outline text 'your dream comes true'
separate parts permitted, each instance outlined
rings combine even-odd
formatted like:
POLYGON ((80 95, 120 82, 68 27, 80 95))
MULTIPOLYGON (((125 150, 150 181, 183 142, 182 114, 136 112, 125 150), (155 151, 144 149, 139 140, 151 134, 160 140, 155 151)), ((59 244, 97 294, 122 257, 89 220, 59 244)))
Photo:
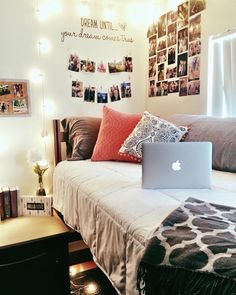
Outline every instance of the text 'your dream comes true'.
POLYGON ((83 28, 82 27, 79 33, 74 32, 66 31, 61 32, 61 42, 64 42, 67 36, 68 37, 83 38, 88 39, 92 39, 105 41, 109 41, 126 42, 133 43, 134 41, 135 40, 131 37, 127 37, 126 35, 122 34, 116 36, 112 36, 103 34, 104 35, 88 33, 84 32, 83 28))

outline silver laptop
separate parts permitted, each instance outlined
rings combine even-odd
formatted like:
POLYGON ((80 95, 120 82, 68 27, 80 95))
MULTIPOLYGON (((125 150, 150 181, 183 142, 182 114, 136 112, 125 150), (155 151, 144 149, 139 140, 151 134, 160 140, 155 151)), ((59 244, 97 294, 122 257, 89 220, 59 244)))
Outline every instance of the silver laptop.
POLYGON ((185 189, 189 188, 194 189, 211 188, 212 154, 212 142, 181 142, 179 143, 144 143, 143 146, 142 175, 142 187, 150 189, 185 189))

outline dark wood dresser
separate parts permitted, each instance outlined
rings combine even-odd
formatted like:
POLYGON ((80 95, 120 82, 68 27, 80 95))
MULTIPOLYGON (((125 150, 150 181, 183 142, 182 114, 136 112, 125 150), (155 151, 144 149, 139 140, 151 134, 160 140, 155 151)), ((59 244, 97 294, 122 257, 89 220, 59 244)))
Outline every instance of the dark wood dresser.
POLYGON ((20 216, 22 217, 13 218, 5 220, 0 223, 0 295, 7 295, 21 294, 28 295, 66 295, 70 293, 69 286, 68 244, 68 229, 59 218, 52 216, 38 217, 40 216, 20 216))

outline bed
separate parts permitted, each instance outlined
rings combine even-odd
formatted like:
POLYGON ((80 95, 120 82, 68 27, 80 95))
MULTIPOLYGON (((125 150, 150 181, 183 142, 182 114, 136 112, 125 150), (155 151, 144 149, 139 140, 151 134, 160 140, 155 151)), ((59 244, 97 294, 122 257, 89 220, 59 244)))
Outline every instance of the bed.
MULTIPOLYGON (((69 132, 71 127, 78 118, 70 118, 71 126, 69 126, 68 119, 64 119, 63 124, 67 132, 62 131, 59 119, 54 121, 55 159, 56 166, 53 179, 53 207, 63 215, 65 223, 80 233, 83 239, 90 249, 98 266, 102 269, 117 290, 119 294, 125 295, 148 294, 178 294, 170 292, 156 293, 142 289, 142 281, 137 282, 137 272, 148 245, 165 218, 182 205, 186 199, 192 198, 206 202, 236 207, 236 175, 234 171, 228 171, 212 170, 212 189, 185 189, 145 190, 141 188, 141 165, 136 161, 91 160, 91 155, 100 130, 101 118, 92 118, 97 128, 95 134, 91 130, 85 135, 92 134, 93 142, 91 150, 85 144, 88 155, 83 159, 78 158, 78 154, 74 155, 76 160, 62 160, 61 142, 71 140, 69 132), (139 282, 139 291, 136 287, 139 282)), ((216 124, 216 120, 210 121, 200 116, 173 116, 171 121, 181 125, 192 126, 185 140, 194 140, 191 136, 199 126, 207 122, 208 126, 216 124)), ((203 132, 197 132, 198 140, 206 140, 202 136, 203 132)), ((220 294, 234 294, 227 292, 228 288, 219 290, 220 294)), ((73 152, 73 147, 67 146, 67 154, 73 152)), ((230 278, 231 290, 235 290, 236 285, 232 284, 232 278, 230 278)), ((220 160, 213 160, 213 165, 217 166, 220 160)), ((214 148, 213 157, 220 152, 214 148)), ((223 282, 224 287, 228 284, 227 279, 223 282)), ((229 126, 236 125, 230 120, 229 126)), ((91 125, 82 127, 91 129, 91 125)), ((91 118, 85 118, 87 123, 91 118)), ((231 166, 228 170, 235 170, 231 166)), ((192 294, 183 292, 179 294, 192 294)), ((210 138, 214 145, 214 139, 210 138)), ((224 129, 221 122, 220 126, 224 129)), ((195 294, 204 294, 200 292, 195 294)), ((225 141, 224 137, 220 138, 225 141)))

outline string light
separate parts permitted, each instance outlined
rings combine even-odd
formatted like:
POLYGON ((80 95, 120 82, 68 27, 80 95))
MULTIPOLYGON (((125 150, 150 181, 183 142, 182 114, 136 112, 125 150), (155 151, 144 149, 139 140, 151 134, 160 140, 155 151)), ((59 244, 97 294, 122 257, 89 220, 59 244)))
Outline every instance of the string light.
POLYGON ((43 140, 45 152, 46 155, 46 146, 48 142, 48 133, 46 127, 46 121, 45 104, 45 100, 44 87, 44 83, 43 79, 41 84, 42 90, 42 107, 43 105, 42 110, 42 122, 43 128, 41 134, 43 140))
POLYGON ((8 149, 8 145, 7 138, 3 138, 1 134, 0 145, 0 155, 5 153, 8 149))
POLYGON ((45 8, 41 7, 42 8, 37 8, 36 12, 38 20, 44 22, 42 21, 46 21, 47 20, 49 16, 48 13, 45 8))
POLYGON ((43 78, 43 76, 42 72, 38 69, 34 68, 36 69, 32 69, 30 75, 30 80, 36 84, 41 83, 43 78))
POLYGON ((38 20, 43 22, 48 20, 48 18, 52 15, 58 14, 58 13, 62 11, 62 9, 61 2, 58 0, 48 0, 47 3, 39 5, 38 1, 37 0, 36 7, 36 12, 38 20))
POLYGON ((44 54, 49 52, 51 48, 51 44, 50 44, 49 40, 48 40, 44 38, 43 38, 39 40, 38 45, 40 49, 40 52, 44 54))
MULTIPOLYGON (((49 141, 48 130, 47 132, 46 123, 46 116, 45 91, 44 80, 42 74, 41 75, 41 81, 40 79, 41 85, 42 105, 42 130, 41 132, 42 142, 44 146, 44 152, 46 156, 46 148, 49 141)), ((36 11, 39 18, 39 20, 43 20, 47 19, 50 15, 60 10, 59 8, 60 6, 58 1, 54 0, 55 1, 50 1, 48 0, 46 4, 40 6, 38 0, 36 3, 36 11)), ((38 51, 39 63, 43 54, 48 52, 50 48, 50 44, 48 40, 44 38, 41 38, 37 43, 38 47, 38 51)))
POLYGON ((47 131, 48 130, 43 130, 41 133, 42 140, 45 146, 46 145, 49 143, 49 135, 47 131))
POLYGON ((89 295, 90 293, 91 295, 94 294, 98 293, 96 292, 98 288, 97 284, 93 282, 89 283, 85 288, 85 292, 87 293, 84 293, 89 295))
POLYGON ((90 10, 87 2, 85 1, 80 2, 79 4, 77 4, 76 8, 76 12, 77 12, 79 16, 84 17, 85 17, 89 16, 90 10))
POLYGON ((114 6, 109 5, 108 7, 105 7, 104 12, 104 16, 106 20, 110 21, 114 21, 116 18, 116 12, 113 7, 114 6))
POLYGON ((44 101, 44 105, 42 106, 44 109, 45 114, 47 117, 52 115, 55 114, 55 108, 56 110, 55 103, 51 100, 49 99, 45 99, 44 101))

